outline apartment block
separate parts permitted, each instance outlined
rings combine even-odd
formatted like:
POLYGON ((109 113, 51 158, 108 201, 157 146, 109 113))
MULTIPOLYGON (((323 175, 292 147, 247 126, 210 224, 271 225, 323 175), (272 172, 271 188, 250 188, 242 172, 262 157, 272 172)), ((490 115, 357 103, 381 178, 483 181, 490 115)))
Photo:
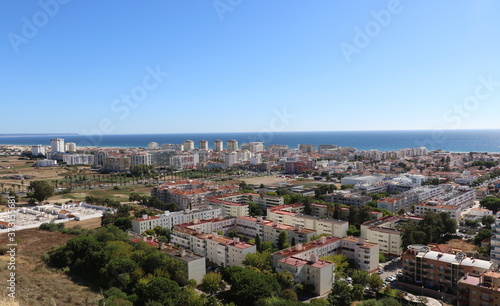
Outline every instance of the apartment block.
POLYGON ((403 275, 403 279, 409 282, 446 293, 456 294, 458 281, 468 273, 478 275, 488 271, 494 270, 496 266, 493 262, 489 261, 471 258, 462 253, 451 254, 431 250, 430 246, 418 245, 410 245, 406 251, 402 254, 403 275))
POLYGON ((482 305, 480 306, 499 305, 500 303, 500 273, 489 271, 481 274, 466 274, 458 281, 457 305, 459 306, 482 305))
POLYGON ((342 239, 341 244, 341 253, 345 255, 350 259, 353 259, 361 270, 371 273, 378 271, 379 259, 379 248, 378 244, 370 242, 366 239, 354 237, 347 237, 342 239))
POLYGON ((256 246, 240 241, 239 237, 229 238, 217 234, 212 232, 212 236, 206 240, 206 256, 208 260, 224 267, 233 266, 237 266, 244 267, 243 262, 247 254, 256 253, 256 246))
POLYGON ((372 198, 368 196, 364 196, 360 194, 351 193, 350 191, 340 190, 342 191, 334 191, 333 193, 325 195, 325 201, 328 202, 335 203, 335 202, 339 203, 343 205, 354 206, 363 206, 368 204, 372 199, 372 198))
POLYGON ((360 237, 368 240, 379 245, 380 252, 391 255, 399 256, 404 252, 401 239, 402 231, 398 229, 402 224, 409 222, 418 222, 422 220, 422 218, 405 216, 387 216, 375 220, 371 220, 363 223, 360 228, 360 237))
POLYGON ((166 211, 162 214, 154 216, 145 215, 139 218, 132 219, 132 230, 136 233, 140 234, 149 229, 153 229, 157 226, 169 229, 173 227, 172 226, 184 223, 192 222, 196 220, 212 219, 217 218, 222 214, 221 208, 215 208, 210 207, 203 209, 190 211, 188 210, 173 212, 166 211))
POLYGON ((181 262, 183 267, 184 275, 183 283, 187 283, 188 280, 193 279, 199 284, 201 283, 203 277, 206 273, 206 260, 204 256, 188 251, 183 248, 178 248, 173 246, 169 244, 165 245, 160 244, 160 251, 166 254, 171 257, 175 258, 181 262))
POLYGON ((390 197, 381 199, 377 201, 377 208, 381 209, 385 209, 393 213, 397 213, 401 209, 406 209, 410 208, 410 206, 443 194, 443 189, 440 187, 418 187, 409 191, 403 192, 397 195, 390 197))

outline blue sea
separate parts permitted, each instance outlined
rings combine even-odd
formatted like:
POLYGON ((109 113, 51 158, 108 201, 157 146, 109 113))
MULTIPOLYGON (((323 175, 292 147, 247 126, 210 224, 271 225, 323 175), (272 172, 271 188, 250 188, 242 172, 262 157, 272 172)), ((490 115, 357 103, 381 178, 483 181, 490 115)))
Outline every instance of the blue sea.
POLYGON ((276 144, 287 145, 291 148, 296 148, 298 144, 310 144, 314 145, 331 144, 347 147, 354 147, 360 150, 366 150, 375 149, 383 151, 424 146, 431 150, 439 149, 457 152, 500 152, 500 130, 420 130, 418 131, 346 131, 312 132, 236 133, 194 133, 172 134, 145 134, 111 135, 47 134, 0 134, 0 144, 35 145, 39 144, 50 145, 50 139, 57 137, 64 138, 66 142, 74 142, 79 146, 116 147, 147 147, 148 142, 169 143, 181 143, 185 140, 189 139, 194 141, 197 148, 199 140, 208 140, 211 148, 214 140, 219 139, 226 141, 230 139, 237 139, 240 145, 246 142, 261 141, 268 145, 276 144))

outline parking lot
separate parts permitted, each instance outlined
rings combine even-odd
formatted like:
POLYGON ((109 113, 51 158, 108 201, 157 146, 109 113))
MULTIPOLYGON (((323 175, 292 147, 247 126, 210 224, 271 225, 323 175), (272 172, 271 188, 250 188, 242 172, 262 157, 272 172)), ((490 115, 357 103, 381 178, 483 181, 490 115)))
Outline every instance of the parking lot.
POLYGON ((382 279, 385 283, 389 283, 391 282, 386 280, 388 277, 396 275, 402 271, 402 265, 401 260, 397 259, 398 260, 394 259, 384 263, 380 264, 381 269, 382 273, 379 272, 379 274, 382 279))

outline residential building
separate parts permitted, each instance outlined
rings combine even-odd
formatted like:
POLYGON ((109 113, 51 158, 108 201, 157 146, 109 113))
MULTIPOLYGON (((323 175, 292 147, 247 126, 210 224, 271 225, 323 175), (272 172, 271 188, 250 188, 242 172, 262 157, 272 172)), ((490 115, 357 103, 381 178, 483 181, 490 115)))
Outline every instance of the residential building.
POLYGON ((320 218, 312 216, 306 215, 300 213, 303 209, 303 204, 293 204, 289 205, 277 206, 267 210, 267 220, 276 221, 286 225, 299 226, 317 231, 318 234, 326 234, 338 237, 345 237, 349 226, 348 221, 341 220, 320 218))
POLYGON ((494 305, 498 305, 500 297, 500 273, 498 272, 488 271, 481 274, 466 274, 458 281, 457 304, 459 306, 482 305, 480 306, 494 305))
POLYGON ((199 284, 201 284, 202 279, 206 272, 206 260, 204 256, 189 251, 183 248, 178 248, 168 244, 164 246, 160 243, 160 251, 166 254, 171 257, 175 258, 181 262, 183 267, 184 275, 183 283, 187 283, 188 280, 193 279, 199 284))
POLYGON ((250 143, 245 143, 241 145, 240 150, 242 151, 247 150, 250 152, 255 154, 255 153, 259 152, 264 151, 264 143, 262 142, 248 142, 250 143))
POLYGON ((377 203, 377 208, 385 209, 393 213, 397 213, 401 209, 407 210, 412 205, 425 201, 434 197, 437 197, 443 194, 443 189, 440 187, 432 187, 427 186, 423 187, 418 187, 402 193, 378 200, 377 203))
POLYGON ((222 213, 221 208, 216 208, 208 207, 208 208, 196 210, 187 210, 174 212, 166 211, 162 214, 154 216, 143 215, 142 217, 133 219, 132 222, 132 230, 136 233, 141 234, 147 230, 153 229, 157 226, 165 228, 170 229, 174 226, 180 224, 192 222, 195 220, 201 220, 218 218, 222 213))
POLYGON ((446 293, 456 293, 458 281, 467 274, 481 274, 481 273, 494 270, 496 266, 493 262, 484 260, 471 258, 462 253, 451 254, 431 250, 430 246, 418 245, 410 245, 406 251, 402 254, 402 264, 403 280, 409 282, 446 293))
POLYGON ((406 216, 388 216, 377 219, 364 222, 360 228, 360 237, 368 240, 379 245, 380 252, 390 255, 399 256, 403 253, 402 240, 401 241, 402 232, 399 228, 403 224, 407 222, 418 222, 422 220, 422 218, 406 216))
POLYGON ((107 156, 108 156, 108 152, 100 150, 94 153, 94 165, 97 166, 102 166, 104 165, 104 161, 107 156))
POLYGON ((37 160, 35 164, 38 167, 52 167, 57 166, 57 161, 55 160, 46 159, 42 160, 37 160))
POLYGON ((300 144, 299 143, 298 148, 302 153, 314 153, 316 152, 316 148, 315 145, 307 144, 300 144))
POLYGON ((215 140, 213 146, 213 151, 218 152, 220 152, 224 150, 223 145, 223 141, 218 139, 219 140, 215 140))
POLYGON ((360 194, 352 193, 348 190, 339 190, 325 195, 324 200, 327 202, 335 203, 339 203, 343 205, 354 206, 358 206, 358 207, 367 205, 372 199, 370 196, 364 196, 360 194))
POLYGON ((203 140, 199 141, 198 149, 201 150, 207 150, 209 149, 209 145, 207 140, 203 140))
POLYGON ((158 186, 152 189, 151 196, 156 197, 165 202, 175 203, 182 209, 194 209, 207 206, 207 200, 209 196, 221 195, 233 193, 239 190, 239 187, 235 185, 219 185, 211 181, 189 180, 184 181, 170 182, 158 186))
POLYGON ((65 144, 65 151, 68 152, 76 152, 76 148, 77 149, 76 143, 72 142, 69 142, 65 144))
POLYGON ((54 138, 56 139, 51 139, 51 150, 53 153, 60 152, 65 152, 65 150, 64 139, 58 138, 54 138))
POLYGON ((360 184, 362 185, 364 184, 375 185, 379 183, 383 180, 383 176, 361 175, 359 176, 350 176, 341 178, 341 184, 344 185, 356 185, 360 184))
POLYGON ((150 150, 155 150, 159 149, 159 144, 156 142, 150 142, 149 144, 148 142, 147 148, 150 150))
POLYGON ((173 144, 167 143, 169 144, 162 144, 161 147, 162 150, 173 151, 184 151, 184 147, 183 144, 173 144))
POLYGON ((211 237, 206 240, 206 256, 208 260, 224 267, 233 266, 237 266, 244 267, 243 262, 247 254, 253 253, 257 252, 256 246, 243 242, 237 237, 229 238, 219 235, 214 232, 211 237))
POLYGON ((187 152, 188 151, 194 150, 194 141, 190 140, 185 140, 183 143, 183 151, 187 152))
POLYGON ((498 214, 497 213, 495 223, 492 228, 492 236, 490 244, 491 244, 490 255, 491 261, 495 263, 496 265, 500 266, 500 215, 498 214))
POLYGON ((120 172, 129 171, 131 166, 131 158, 128 156, 106 156, 104 159, 103 168, 104 170, 112 172, 120 172))
POLYGON ((88 154, 81 154, 65 153, 63 154, 62 155, 62 160, 68 165, 92 165, 94 162, 94 155, 88 154))
POLYGON ((319 259, 317 255, 311 255, 308 260, 305 260, 291 256, 279 260, 275 266, 277 272, 287 271, 292 274, 296 283, 303 283, 313 285, 314 291, 317 295, 322 295, 330 291, 334 281, 335 276, 334 271, 334 264, 328 261, 319 259))
POLYGON ((195 169, 199 161, 199 156, 198 154, 188 153, 182 153, 184 154, 179 154, 171 156, 170 159, 170 164, 171 168, 175 170, 186 169, 195 169))
POLYGON ((44 155, 46 154, 45 146, 39 145, 37 145, 32 147, 32 154, 33 156, 44 155))
POLYGON ((355 237, 347 237, 342 239, 341 244, 341 253, 345 255, 350 259, 355 261, 359 269, 367 272, 372 273, 377 271, 379 266, 379 245, 375 243, 370 242, 366 239, 355 237))
POLYGON ((238 162, 238 156, 237 152, 225 152, 224 155, 224 164, 227 168, 231 167, 238 162))
POLYGON ((170 165, 171 157, 175 155, 175 151, 160 149, 162 150, 156 150, 148 152, 151 156, 151 164, 153 164, 157 167, 169 167, 170 165))
POLYGON ((233 152, 238 151, 238 141, 236 140, 228 140, 226 143, 226 151, 229 152, 233 152))
POLYGON ((132 167, 138 165, 148 165, 148 166, 152 164, 151 161, 151 154, 144 152, 140 152, 142 153, 134 153, 130 155, 131 161, 131 165, 132 167))

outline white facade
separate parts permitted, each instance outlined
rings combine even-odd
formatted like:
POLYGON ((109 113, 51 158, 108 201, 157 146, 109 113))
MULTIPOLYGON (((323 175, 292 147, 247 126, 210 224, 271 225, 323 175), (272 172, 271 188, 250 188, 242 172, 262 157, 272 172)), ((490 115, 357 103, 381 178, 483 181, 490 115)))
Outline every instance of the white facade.
POLYGON ((56 139, 51 139, 51 151, 54 152, 65 152, 65 150, 64 139, 58 138, 54 138, 56 139))
POLYGON ((497 214, 494 226, 492 228, 492 234, 494 235, 491 239, 491 245, 490 254, 491 260, 496 266, 500 265, 500 215, 498 214, 497 214))
POLYGON ((147 148, 153 150, 155 150, 159 148, 159 144, 156 142, 150 142, 149 144, 148 142, 147 148))
POLYGON ((162 144, 161 147, 162 150, 175 151, 184 151, 184 147, 183 144, 162 144))
POLYGON ((63 154, 62 157, 63 162, 64 162, 68 165, 92 165, 94 162, 94 155, 88 154, 63 154))
POLYGON ((223 151, 223 141, 221 140, 216 140, 214 142, 213 149, 216 153, 217 152, 223 151))
POLYGON ((134 154, 130 155, 131 159, 131 165, 133 168, 133 166, 141 164, 146 165, 151 165, 151 154, 147 153, 136 153, 138 154, 134 154))
POLYGON ((238 141, 236 140, 228 140, 226 143, 226 148, 227 152, 234 152, 238 150, 238 141))
POLYGON ((184 151, 188 152, 186 151, 194 150, 194 142, 191 140, 185 140, 183 143, 183 151, 184 151))
POLYGON ((209 145, 207 140, 202 140, 200 141, 199 142, 198 149, 201 150, 208 150, 209 145))
POLYGON ((52 160, 47 159, 43 160, 37 160, 35 164, 36 166, 41 167, 50 167, 57 166, 57 162, 56 160, 52 160))
POLYGON ((245 143, 241 145, 240 150, 247 150, 255 154, 255 153, 264 151, 264 143, 262 142, 252 142, 248 143, 245 143))
POLYGON ((227 167, 231 167, 235 164, 236 164, 238 160, 238 156, 236 152, 226 152, 224 155, 224 165, 227 167))
POLYGON ((44 155, 46 154, 45 146, 39 145, 37 145, 32 147, 32 154, 33 156, 44 155))
POLYGON ((65 148, 67 152, 76 152, 77 146, 76 147, 76 143, 73 142, 69 142, 65 144, 65 148))
POLYGON ((209 219, 213 219, 219 217, 222 213, 220 208, 209 208, 205 209, 197 210, 190 211, 188 210, 176 212, 170 212, 166 210, 164 214, 153 216, 145 216, 138 218, 132 220, 132 230, 136 233, 140 234, 149 229, 153 229, 154 227, 159 226, 169 229, 173 226, 179 224, 191 222, 196 219, 201 220, 209 219))

